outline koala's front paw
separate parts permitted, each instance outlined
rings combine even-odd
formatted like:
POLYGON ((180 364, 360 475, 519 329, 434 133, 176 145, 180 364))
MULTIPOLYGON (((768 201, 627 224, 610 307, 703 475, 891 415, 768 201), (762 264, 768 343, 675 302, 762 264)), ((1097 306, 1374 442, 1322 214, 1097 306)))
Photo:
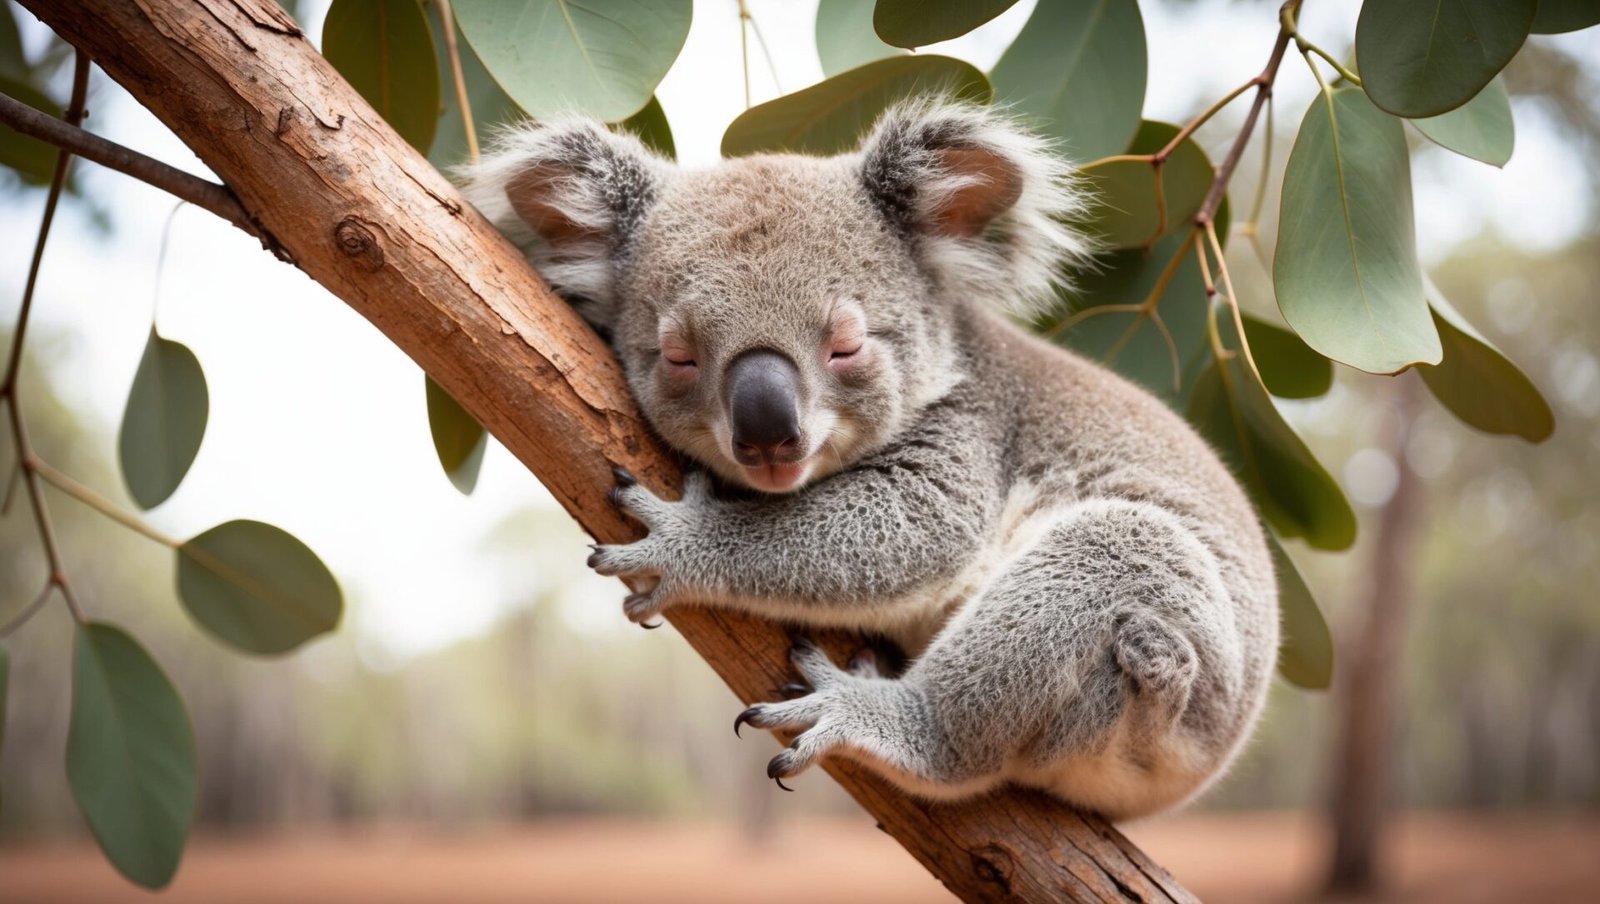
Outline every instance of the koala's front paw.
POLYGON ((644 487, 626 469, 616 468, 617 485, 610 493, 611 500, 624 513, 647 529, 648 535, 632 543, 596 545, 587 565, 602 575, 630 578, 656 578, 654 587, 630 594, 624 601, 624 612, 632 622, 641 623, 653 617, 694 589, 686 567, 693 559, 692 548, 700 534, 699 520, 709 498, 709 480, 701 473, 686 474, 682 499, 675 502, 662 499, 644 487))

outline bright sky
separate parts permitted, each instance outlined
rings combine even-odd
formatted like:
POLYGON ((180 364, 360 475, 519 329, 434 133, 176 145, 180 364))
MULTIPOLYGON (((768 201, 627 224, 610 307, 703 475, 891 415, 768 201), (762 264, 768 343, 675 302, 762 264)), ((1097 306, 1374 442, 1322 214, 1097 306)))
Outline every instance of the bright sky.
MULTIPOLYGON (((562 612, 578 631, 632 631, 620 614, 621 585, 585 574, 581 534, 557 528, 526 554, 531 567, 511 568, 487 540, 501 520, 534 506, 554 523, 566 520, 540 485, 504 451, 492 447, 474 496, 461 497, 440 473, 428 435, 420 370, 362 319, 297 270, 277 263, 249 238, 203 212, 187 208, 176 218, 159 295, 159 330, 195 350, 208 376, 212 405, 209 429, 195 467, 175 496, 148 517, 160 529, 185 537, 233 517, 251 517, 281 525, 310 544, 340 577, 351 608, 345 625, 370 663, 391 663, 486 630, 513 604, 560 585, 562 612)), ((76 204, 59 215, 40 284, 35 360, 46 361, 68 403, 96 427, 110 457, 128 386, 143 346, 156 293, 156 258, 172 198, 133 180, 80 163, 82 184, 110 210, 113 232, 99 235, 76 204)), ((1434 262, 1487 225, 1531 248, 1556 248, 1574 237, 1590 216, 1588 195, 1571 191, 1565 173, 1587 165, 1530 105, 1517 106, 1517 152, 1503 172, 1447 153, 1423 153, 1415 176, 1423 259, 1434 262)), ((1275 33, 1274 4, 1207 1, 1177 7, 1143 1, 1152 64, 1145 115, 1178 121, 1260 70, 1275 33)), ((725 127, 744 107, 735 0, 699 0, 685 51, 658 90, 686 165, 711 165, 725 127)), ((749 0, 770 47, 782 89, 793 92, 822 78, 813 42, 814 1, 749 0)), ((174 136, 107 80, 91 101, 93 131, 198 173, 208 173, 174 136)), ((14 249, 0 261, 0 317, 14 318, 44 193, 35 191, 9 200, 0 213, 0 247, 14 249)), ((936 49, 987 69, 1022 26, 1033 4, 1024 2, 978 32, 936 49)), ((1302 28, 1330 50, 1349 46, 1358 0, 1318 0, 1307 5, 1302 28)), ((1316 85, 1292 54, 1276 92, 1280 115, 1299 116, 1316 85)), ((1600 66, 1600 38, 1592 31, 1553 40, 1600 66)), ((752 41, 751 75, 757 103, 778 94, 752 41)), ((307 34, 319 35, 325 3, 300 3, 307 34)), ((24 12, 24 38, 37 48, 44 31, 24 12)), ((1210 129, 1202 134, 1215 156, 1228 133, 1210 129)), ((124 499, 120 486, 99 488, 124 499)))

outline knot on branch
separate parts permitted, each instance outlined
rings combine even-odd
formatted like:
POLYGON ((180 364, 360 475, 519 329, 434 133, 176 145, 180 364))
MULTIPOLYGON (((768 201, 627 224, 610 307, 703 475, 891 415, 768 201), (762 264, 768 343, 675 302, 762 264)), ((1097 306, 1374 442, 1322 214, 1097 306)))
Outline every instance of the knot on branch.
POLYGON ((342 220, 336 228, 334 234, 336 245, 343 254, 353 259, 359 268, 367 272, 375 272, 383 267, 384 261, 384 254, 377 236, 356 216, 350 216, 342 220))
POLYGON ((972 864, 973 872, 981 881, 997 886, 1001 895, 1009 895, 1011 891, 1011 877, 1017 864, 1014 855, 1001 844, 988 844, 972 852, 972 864))

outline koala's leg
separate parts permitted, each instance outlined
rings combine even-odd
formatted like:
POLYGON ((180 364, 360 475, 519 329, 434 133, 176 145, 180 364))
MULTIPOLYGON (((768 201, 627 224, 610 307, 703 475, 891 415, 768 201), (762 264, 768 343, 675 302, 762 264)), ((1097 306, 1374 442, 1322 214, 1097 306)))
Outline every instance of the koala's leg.
POLYGON ((818 692, 795 701, 753 707, 742 719, 762 727, 807 728, 768 770, 779 777, 798 771, 826 752, 861 759, 912 792, 941 797, 969 796, 1007 779, 1042 787, 1081 805, 1118 817, 1153 812, 1185 798, 1207 774, 1194 751, 1222 747, 1188 739, 1182 719, 1196 698, 1224 696, 1226 682, 1201 673, 1204 665, 1228 674, 1238 663, 1238 646, 1215 561, 1174 516, 1146 504, 1092 502, 1069 511, 955 618, 899 681, 865 680, 844 674, 816 652, 801 651, 796 663, 818 692))

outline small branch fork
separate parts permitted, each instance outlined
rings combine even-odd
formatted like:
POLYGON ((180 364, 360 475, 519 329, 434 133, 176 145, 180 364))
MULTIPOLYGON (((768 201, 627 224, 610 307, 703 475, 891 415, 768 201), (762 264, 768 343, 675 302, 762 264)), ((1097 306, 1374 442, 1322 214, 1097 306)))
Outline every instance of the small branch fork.
POLYGON ((1189 237, 1178 247, 1141 303, 1090 307, 1055 324, 1044 334, 1053 337, 1092 317, 1105 314, 1132 313, 1138 316, 1110 353, 1111 358, 1127 343, 1142 318, 1149 318, 1162 335, 1172 361, 1175 390, 1182 383, 1178 352, 1157 306, 1191 246, 1197 256, 1207 292, 1208 332, 1214 353, 1222 360, 1235 354, 1223 346, 1210 309, 1220 281, 1235 324, 1237 337, 1253 374, 1261 380, 1244 333, 1241 314, 1214 222, 1231 180, 1252 137, 1263 106, 1268 110, 1268 133, 1261 180, 1249 228, 1254 241, 1255 218, 1259 215, 1261 195, 1264 191, 1272 137, 1270 133, 1272 89, 1291 38, 1302 51, 1323 52, 1299 38, 1294 21, 1302 0, 1287 0, 1280 9, 1280 29, 1264 70, 1227 94, 1188 123, 1159 151, 1146 155, 1118 155, 1099 162, 1148 162, 1155 171, 1158 227, 1146 250, 1166 232, 1166 209, 1161 168, 1178 147, 1221 110, 1254 87, 1257 92, 1240 130, 1215 173, 1210 188, 1193 218, 1189 237), (1218 280, 1213 280, 1210 263, 1214 258, 1218 280))

